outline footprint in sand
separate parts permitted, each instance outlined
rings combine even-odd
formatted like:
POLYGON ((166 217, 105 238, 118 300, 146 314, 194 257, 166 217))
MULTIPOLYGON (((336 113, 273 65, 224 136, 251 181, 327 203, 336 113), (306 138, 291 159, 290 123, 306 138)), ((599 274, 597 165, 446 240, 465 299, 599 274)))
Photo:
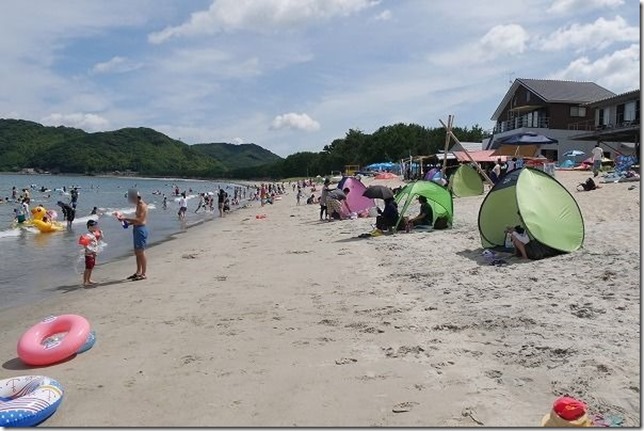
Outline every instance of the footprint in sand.
POLYGON ((357 359, 351 358, 342 358, 335 361, 336 366, 337 365, 343 365, 355 363, 357 362, 357 359))
POLYGON ((408 412, 412 410, 414 406, 419 405, 419 404, 420 403, 407 401, 408 402, 403 402, 395 405, 392 409, 392 412, 397 413, 399 413, 408 412))

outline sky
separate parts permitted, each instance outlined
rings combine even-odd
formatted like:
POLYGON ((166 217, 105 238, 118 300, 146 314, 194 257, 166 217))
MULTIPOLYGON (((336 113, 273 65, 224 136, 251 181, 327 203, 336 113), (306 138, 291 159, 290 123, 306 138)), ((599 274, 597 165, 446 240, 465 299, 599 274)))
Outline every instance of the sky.
POLYGON ((515 78, 559 79, 595 82, 616 93, 639 88, 640 64, 640 4, 634 0, 101 0, 3 0, 0 11, 0 118, 19 118, 54 126, 64 125, 92 132, 131 127, 150 127, 190 144, 209 142, 256 143, 283 157, 298 151, 317 151, 354 128, 370 134, 380 127, 401 122, 437 127, 453 113, 456 126, 492 128, 491 116, 515 78))

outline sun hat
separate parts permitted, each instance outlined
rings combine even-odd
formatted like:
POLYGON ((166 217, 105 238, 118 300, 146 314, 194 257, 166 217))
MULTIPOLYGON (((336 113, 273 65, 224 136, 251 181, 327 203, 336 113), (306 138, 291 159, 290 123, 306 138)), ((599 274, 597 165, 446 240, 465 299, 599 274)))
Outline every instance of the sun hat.
POLYGON ((540 423, 544 427, 592 427, 592 422, 587 415, 587 406, 582 402, 570 397, 562 396, 554 401, 551 412, 545 415, 540 423))

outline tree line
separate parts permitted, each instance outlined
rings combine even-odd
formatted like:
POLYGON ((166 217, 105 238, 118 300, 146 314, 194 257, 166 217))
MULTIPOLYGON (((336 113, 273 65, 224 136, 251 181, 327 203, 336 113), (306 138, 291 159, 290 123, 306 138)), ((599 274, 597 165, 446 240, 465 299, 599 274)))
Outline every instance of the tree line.
MULTIPOLYGON (((402 159, 411 156, 435 154, 444 149, 445 137, 445 129, 441 127, 437 128, 428 128, 420 125, 399 123, 394 125, 383 126, 370 135, 360 130, 350 129, 343 138, 335 139, 319 152, 297 152, 282 160, 256 167, 236 169, 230 172, 229 176, 241 179, 308 177, 329 175, 333 171, 344 171, 345 165, 358 165, 362 167, 376 162, 398 162, 402 159)), ((490 135, 477 124, 470 128, 453 127, 453 132, 461 142, 479 142, 490 135)))

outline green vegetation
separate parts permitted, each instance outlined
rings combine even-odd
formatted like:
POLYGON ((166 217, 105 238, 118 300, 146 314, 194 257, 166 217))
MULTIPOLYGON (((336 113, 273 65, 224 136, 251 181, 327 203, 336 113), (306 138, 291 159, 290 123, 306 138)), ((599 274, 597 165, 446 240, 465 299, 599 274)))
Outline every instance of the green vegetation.
MULTIPOLYGON (((0 171, 19 171, 25 168, 33 168, 54 173, 78 173, 93 174, 118 172, 154 176, 249 179, 324 176, 333 171, 343 171, 345 165, 353 164, 363 166, 376 162, 391 161, 395 162, 410 156, 434 154, 443 148, 445 136, 444 128, 428 128, 414 124, 397 124, 380 128, 370 135, 358 130, 349 130, 344 138, 336 139, 319 152, 298 152, 284 159, 255 144, 238 145, 219 143, 188 145, 149 128, 127 128, 109 132, 87 133, 81 130, 67 127, 47 127, 31 121, 0 119, 0 171)), ((478 125, 471 128, 453 128, 455 135, 462 141, 479 142, 487 135, 478 125)))
POLYGON ((250 168, 280 161, 282 158, 271 152, 255 144, 242 144, 238 145, 226 143, 210 143, 208 144, 196 144, 191 146, 191 148, 218 161, 228 168, 228 170, 233 170, 243 168, 250 168))
POLYGON ((33 168, 54 173, 81 173, 90 174, 120 172, 132 172, 140 175, 196 177, 210 178, 230 176, 230 171, 251 160, 256 164, 265 164, 281 159, 277 156, 255 145, 238 146, 225 144, 210 144, 198 146, 209 149, 202 151, 149 128, 127 128, 109 132, 87 133, 81 130, 67 127, 46 127, 34 122, 19 120, 0 120, 0 171, 18 171, 24 168, 33 168), (235 151, 241 155, 239 160, 235 160, 235 151), (216 151, 219 146, 222 152, 220 157, 216 151))

